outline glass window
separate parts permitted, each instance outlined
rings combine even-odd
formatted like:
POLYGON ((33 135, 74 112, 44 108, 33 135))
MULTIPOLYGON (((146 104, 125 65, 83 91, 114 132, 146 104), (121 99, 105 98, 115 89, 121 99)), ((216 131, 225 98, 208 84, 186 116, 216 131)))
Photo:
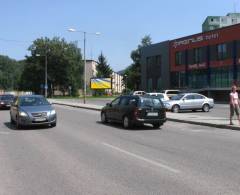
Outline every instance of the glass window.
POLYGON ((118 105, 120 101, 120 98, 116 98, 118 99, 113 100, 111 104, 114 106, 114 105, 118 105))
POLYGON ((175 57, 176 65, 183 65, 184 63, 183 64, 184 55, 182 54, 185 54, 181 51, 175 53, 175 57))
POLYGON ((203 48, 195 48, 193 51, 194 55, 193 56, 193 63, 196 64, 197 64, 203 61, 203 48))
POLYGON ((43 97, 21 97, 20 100, 20 106, 36 106, 49 105, 49 102, 43 97))
POLYGON ((184 98, 187 100, 193 100, 194 99, 194 95, 188 95, 184 98))
POLYGON ((225 43, 223 44, 221 44, 217 45, 217 56, 218 60, 223 60, 227 58, 227 44, 225 43))
POLYGON ((126 97, 122 97, 124 98, 121 98, 120 104, 121 106, 125 106, 129 104, 129 99, 126 97))
POLYGON ((205 97, 201 95, 194 95, 194 99, 205 99, 205 97))

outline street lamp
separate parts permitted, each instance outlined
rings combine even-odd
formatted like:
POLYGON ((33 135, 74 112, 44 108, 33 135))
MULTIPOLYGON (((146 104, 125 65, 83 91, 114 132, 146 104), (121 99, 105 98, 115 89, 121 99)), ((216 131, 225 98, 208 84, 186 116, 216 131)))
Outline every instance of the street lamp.
MULTIPOLYGON (((48 52, 46 47, 45 52, 45 86, 44 84, 45 93, 44 94, 47 99, 48 87, 48 86, 47 75, 48 75, 47 70, 47 62, 48 64, 47 57, 47 52, 48 52)), ((42 56, 40 54, 36 54, 36 56, 42 56)))
POLYGON ((69 28, 68 31, 69 32, 79 32, 84 34, 84 94, 83 92, 84 100, 84 105, 86 102, 86 34, 99 35, 100 35, 100 32, 93 33, 89 33, 85 31, 83 31, 77 30, 73 28, 69 28))

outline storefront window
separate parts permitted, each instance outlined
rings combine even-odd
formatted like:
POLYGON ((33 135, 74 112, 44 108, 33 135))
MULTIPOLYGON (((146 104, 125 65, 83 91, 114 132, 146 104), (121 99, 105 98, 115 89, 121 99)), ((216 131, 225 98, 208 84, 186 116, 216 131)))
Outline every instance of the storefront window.
POLYGON ((225 43, 223 44, 221 44, 217 45, 217 54, 218 60, 223 60, 227 58, 227 44, 225 43))
POLYGON ((180 51, 175 53, 175 57, 176 65, 183 65, 184 63, 183 64, 184 56, 184 52, 180 51))
POLYGON ((228 87, 230 86, 233 80, 233 78, 232 67, 223 67, 219 68, 212 68, 211 71, 211 87, 219 88, 228 87))

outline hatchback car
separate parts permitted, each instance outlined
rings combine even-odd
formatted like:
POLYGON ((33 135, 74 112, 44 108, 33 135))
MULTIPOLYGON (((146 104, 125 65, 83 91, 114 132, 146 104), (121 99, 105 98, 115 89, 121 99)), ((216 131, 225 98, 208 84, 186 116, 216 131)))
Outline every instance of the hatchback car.
POLYGON ((171 111, 176 113, 180 111, 181 110, 193 110, 193 111, 197 110, 201 110, 205 112, 207 112, 212 108, 214 107, 214 100, 203 95, 195 93, 182 93, 172 97, 171 100, 164 102, 164 105, 166 109, 171 110, 171 111))
POLYGON ((154 128, 158 128, 162 125, 163 125, 166 120, 166 114, 164 106, 162 102, 159 97, 145 96, 120 96, 114 100, 110 103, 107 103, 105 107, 101 110, 101 121, 104 123, 111 121, 118 122, 122 123, 124 128, 129 128, 133 126, 134 125, 148 123, 152 124, 154 128))
POLYGON ((0 109, 10 109, 11 103, 13 102, 14 96, 9 94, 3 94, 5 95, 0 95, 0 109))
POLYGON ((13 104, 11 105, 10 114, 11 123, 15 123, 18 129, 24 126, 48 125, 55 126, 56 126, 57 118, 56 112, 49 102, 46 99, 46 98, 40 95, 28 95, 26 96, 20 96, 15 98, 13 104))

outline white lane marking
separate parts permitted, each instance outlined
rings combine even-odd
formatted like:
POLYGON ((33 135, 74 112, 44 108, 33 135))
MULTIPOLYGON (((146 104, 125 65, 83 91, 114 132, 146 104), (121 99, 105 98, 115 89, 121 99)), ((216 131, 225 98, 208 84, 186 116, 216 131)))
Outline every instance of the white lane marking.
POLYGON ((127 151, 112 145, 104 142, 102 143, 103 145, 118 151, 122 153, 126 154, 133 157, 146 162, 158 167, 165 169, 169 171, 178 174, 176 173, 180 173, 180 170, 179 170, 172 168, 171 167, 155 161, 151 160, 141 156, 127 151))

